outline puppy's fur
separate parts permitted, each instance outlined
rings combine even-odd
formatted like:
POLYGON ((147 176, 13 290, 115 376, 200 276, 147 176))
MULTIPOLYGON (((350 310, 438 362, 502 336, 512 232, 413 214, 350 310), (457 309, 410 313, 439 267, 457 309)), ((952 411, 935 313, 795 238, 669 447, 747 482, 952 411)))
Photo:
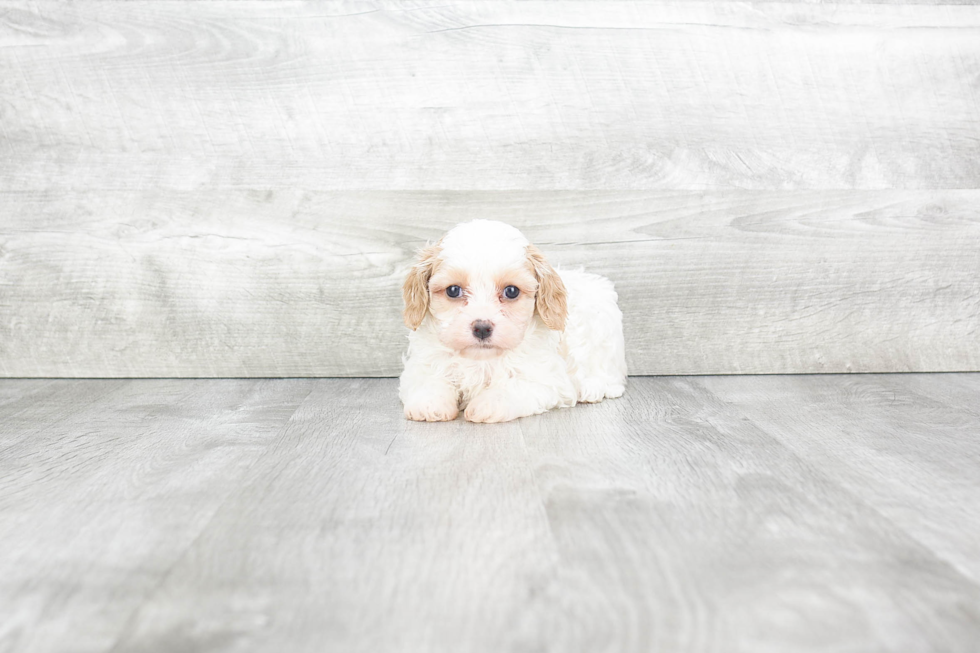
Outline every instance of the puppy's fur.
POLYGON ((462 409, 467 420, 477 422, 502 422, 556 408, 622 396, 627 381, 622 320, 613 284, 603 277, 579 271, 556 271, 539 251, 516 229, 500 222, 477 220, 456 226, 436 244, 422 249, 403 286, 405 323, 412 331, 398 390, 407 418, 422 421, 454 420, 462 409))

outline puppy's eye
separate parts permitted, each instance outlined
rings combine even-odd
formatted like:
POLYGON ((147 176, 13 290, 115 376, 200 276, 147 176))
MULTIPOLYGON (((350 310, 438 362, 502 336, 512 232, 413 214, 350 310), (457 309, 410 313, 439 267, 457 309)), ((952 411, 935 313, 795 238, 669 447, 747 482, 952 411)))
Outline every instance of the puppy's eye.
POLYGON ((516 299, 520 293, 520 289, 515 286, 511 285, 504 288, 504 296, 509 299, 516 299))
POLYGON ((445 291, 447 296, 451 298, 457 298, 461 296, 461 287, 457 285, 453 285, 448 287, 447 287, 445 291))

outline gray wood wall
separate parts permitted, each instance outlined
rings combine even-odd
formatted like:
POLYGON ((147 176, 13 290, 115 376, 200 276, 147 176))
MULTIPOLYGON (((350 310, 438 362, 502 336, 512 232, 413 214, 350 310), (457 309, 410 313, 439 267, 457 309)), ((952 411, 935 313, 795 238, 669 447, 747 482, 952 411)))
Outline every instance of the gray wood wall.
POLYGON ((557 263, 606 273, 621 291, 632 374, 979 370, 980 356, 980 6, 954 3, 554 2, 323 2, 150 0, 64 3, 20 0, 0 2, 0 376, 277 376, 398 374, 404 339, 398 286, 414 250, 461 220, 486 216, 517 224, 557 263))

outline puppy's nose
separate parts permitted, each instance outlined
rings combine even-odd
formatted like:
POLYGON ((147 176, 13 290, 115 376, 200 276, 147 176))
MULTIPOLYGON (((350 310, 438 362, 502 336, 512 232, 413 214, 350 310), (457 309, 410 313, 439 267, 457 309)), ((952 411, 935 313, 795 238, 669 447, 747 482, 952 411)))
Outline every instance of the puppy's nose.
POLYGON ((493 326, 489 321, 483 320, 475 320, 472 325, 472 332, 475 337, 481 340, 485 340, 491 336, 493 330, 493 326))

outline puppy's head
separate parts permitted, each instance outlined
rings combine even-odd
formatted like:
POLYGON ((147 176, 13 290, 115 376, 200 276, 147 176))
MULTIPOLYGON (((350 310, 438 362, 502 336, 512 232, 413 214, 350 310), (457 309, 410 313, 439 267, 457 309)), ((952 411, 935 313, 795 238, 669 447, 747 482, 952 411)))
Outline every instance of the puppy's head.
POLYGON ((490 358, 519 346, 536 312, 549 329, 563 331, 567 313, 566 290, 559 276, 542 255, 517 229, 500 222, 477 220, 456 226, 436 244, 422 249, 403 286, 405 306, 404 317, 406 325, 414 330, 431 314, 438 338, 445 345, 471 358, 490 358))

